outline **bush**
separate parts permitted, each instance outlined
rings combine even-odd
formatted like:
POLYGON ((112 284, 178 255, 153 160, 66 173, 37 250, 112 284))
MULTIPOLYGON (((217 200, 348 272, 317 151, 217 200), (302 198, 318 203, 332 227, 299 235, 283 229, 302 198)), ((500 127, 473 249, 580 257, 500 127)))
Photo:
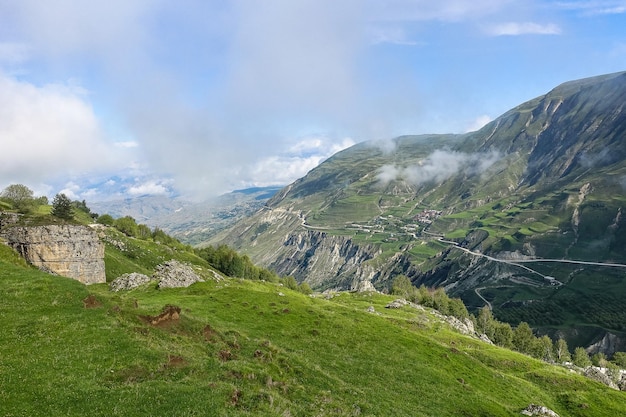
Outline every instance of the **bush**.
POLYGON ((115 220, 114 220, 112 216, 108 214, 103 214, 98 217, 96 221, 97 221, 97 223, 109 226, 111 226, 113 225, 115 220))
POLYGON ((130 216, 125 216, 114 221, 114 227, 123 233, 130 237, 137 237, 137 224, 134 218, 130 216))

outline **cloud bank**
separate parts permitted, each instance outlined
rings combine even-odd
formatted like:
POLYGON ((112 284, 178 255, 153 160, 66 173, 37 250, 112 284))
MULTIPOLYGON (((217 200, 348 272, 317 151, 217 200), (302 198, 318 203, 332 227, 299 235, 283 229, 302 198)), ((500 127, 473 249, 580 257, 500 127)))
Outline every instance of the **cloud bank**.
POLYGON ((402 180, 415 185, 419 185, 430 182, 440 183, 458 174, 471 175, 478 175, 484 172, 501 158, 500 154, 496 152, 484 153, 475 153, 471 154, 453 151, 441 150, 436 150, 430 155, 418 164, 401 167, 393 165, 386 165, 381 167, 377 175, 377 179, 380 184, 384 186, 388 185, 391 181, 402 180))

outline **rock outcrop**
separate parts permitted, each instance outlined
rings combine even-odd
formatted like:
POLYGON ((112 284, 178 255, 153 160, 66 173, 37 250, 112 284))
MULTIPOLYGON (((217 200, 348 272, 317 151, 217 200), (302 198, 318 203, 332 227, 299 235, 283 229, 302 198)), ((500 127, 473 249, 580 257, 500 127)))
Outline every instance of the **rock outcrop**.
POLYGON ((355 243, 350 237, 340 236, 334 236, 321 231, 308 230, 293 232, 287 235, 280 248, 273 252, 273 259, 269 264, 269 268, 280 274, 293 276, 299 281, 305 281, 314 288, 323 290, 330 289, 357 291, 373 291, 377 288, 386 288, 388 277, 403 273, 410 277, 416 273, 407 257, 401 253, 395 255, 381 264, 370 262, 382 254, 382 250, 374 245, 364 245, 355 243))
POLYGON ((547 407, 534 404, 530 404, 527 408, 521 411, 521 414, 526 416, 549 417, 560 417, 557 413, 547 407))
POLYGON ((3 228, 0 233, 7 242, 13 248, 29 262, 43 271, 72 278, 86 284, 102 283, 106 282, 104 259, 104 245, 98 238, 96 232, 86 226, 74 225, 48 225, 44 226, 30 226, 26 227, 16 226, 3 228))
POLYGON ((151 278, 143 274, 132 272, 134 273, 130 273, 124 274, 118 277, 110 283, 110 289, 115 292, 131 290, 139 287, 151 281, 151 278))
POLYGON ((194 283, 203 281, 193 270, 190 266, 181 263, 175 260, 171 260, 157 266, 156 270, 153 276, 154 279, 159 281, 158 288, 179 288, 188 287, 194 283))
MULTIPOLYGON (((124 274, 118 277, 110 283, 110 289, 115 292, 135 289, 143 285, 151 282, 155 282, 158 288, 186 288, 193 284, 204 280, 196 274, 191 266, 184 264, 172 259, 164 263, 157 266, 155 272, 151 277, 138 273, 134 273, 124 274)), ((214 279, 218 281, 222 278, 214 273, 214 279)))

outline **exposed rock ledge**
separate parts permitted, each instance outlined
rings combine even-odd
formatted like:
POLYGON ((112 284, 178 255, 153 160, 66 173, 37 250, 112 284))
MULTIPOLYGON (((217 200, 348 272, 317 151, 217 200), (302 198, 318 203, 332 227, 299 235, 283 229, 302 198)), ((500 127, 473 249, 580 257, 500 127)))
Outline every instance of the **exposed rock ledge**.
POLYGON ((102 283, 106 282, 104 259, 104 245, 98 238, 96 232, 86 226, 74 225, 48 225, 23 227, 15 226, 4 228, 0 233, 14 249, 30 263, 42 270, 51 273, 72 278, 86 284, 102 283))

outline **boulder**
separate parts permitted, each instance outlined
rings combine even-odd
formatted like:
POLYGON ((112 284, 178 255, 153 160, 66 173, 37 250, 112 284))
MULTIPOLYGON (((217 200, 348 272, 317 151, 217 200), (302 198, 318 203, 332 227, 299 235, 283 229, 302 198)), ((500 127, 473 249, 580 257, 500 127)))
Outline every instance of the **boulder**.
POLYGON ((393 301, 385 306, 385 308, 392 309, 399 309, 405 306, 409 305, 409 303, 407 300, 403 299, 397 299, 393 301))
POLYGON ((190 266, 181 263, 175 260, 171 260, 159 265, 158 265, 154 274, 153 278, 158 281, 158 288, 173 288, 188 287, 196 282, 203 281, 193 270, 190 266))
POLYGON ((560 417, 557 413, 546 407, 534 404, 530 404, 527 408, 521 411, 521 414, 527 416, 550 417, 560 417))
POLYGON ((110 283, 110 290, 116 292, 124 290, 131 290, 147 283, 153 279, 143 274, 137 273, 130 273, 121 275, 110 283))
POLYGON ((618 385, 607 375, 599 368, 595 366, 589 366, 583 371, 583 375, 591 379, 593 379, 604 384, 613 389, 619 390, 618 385))

